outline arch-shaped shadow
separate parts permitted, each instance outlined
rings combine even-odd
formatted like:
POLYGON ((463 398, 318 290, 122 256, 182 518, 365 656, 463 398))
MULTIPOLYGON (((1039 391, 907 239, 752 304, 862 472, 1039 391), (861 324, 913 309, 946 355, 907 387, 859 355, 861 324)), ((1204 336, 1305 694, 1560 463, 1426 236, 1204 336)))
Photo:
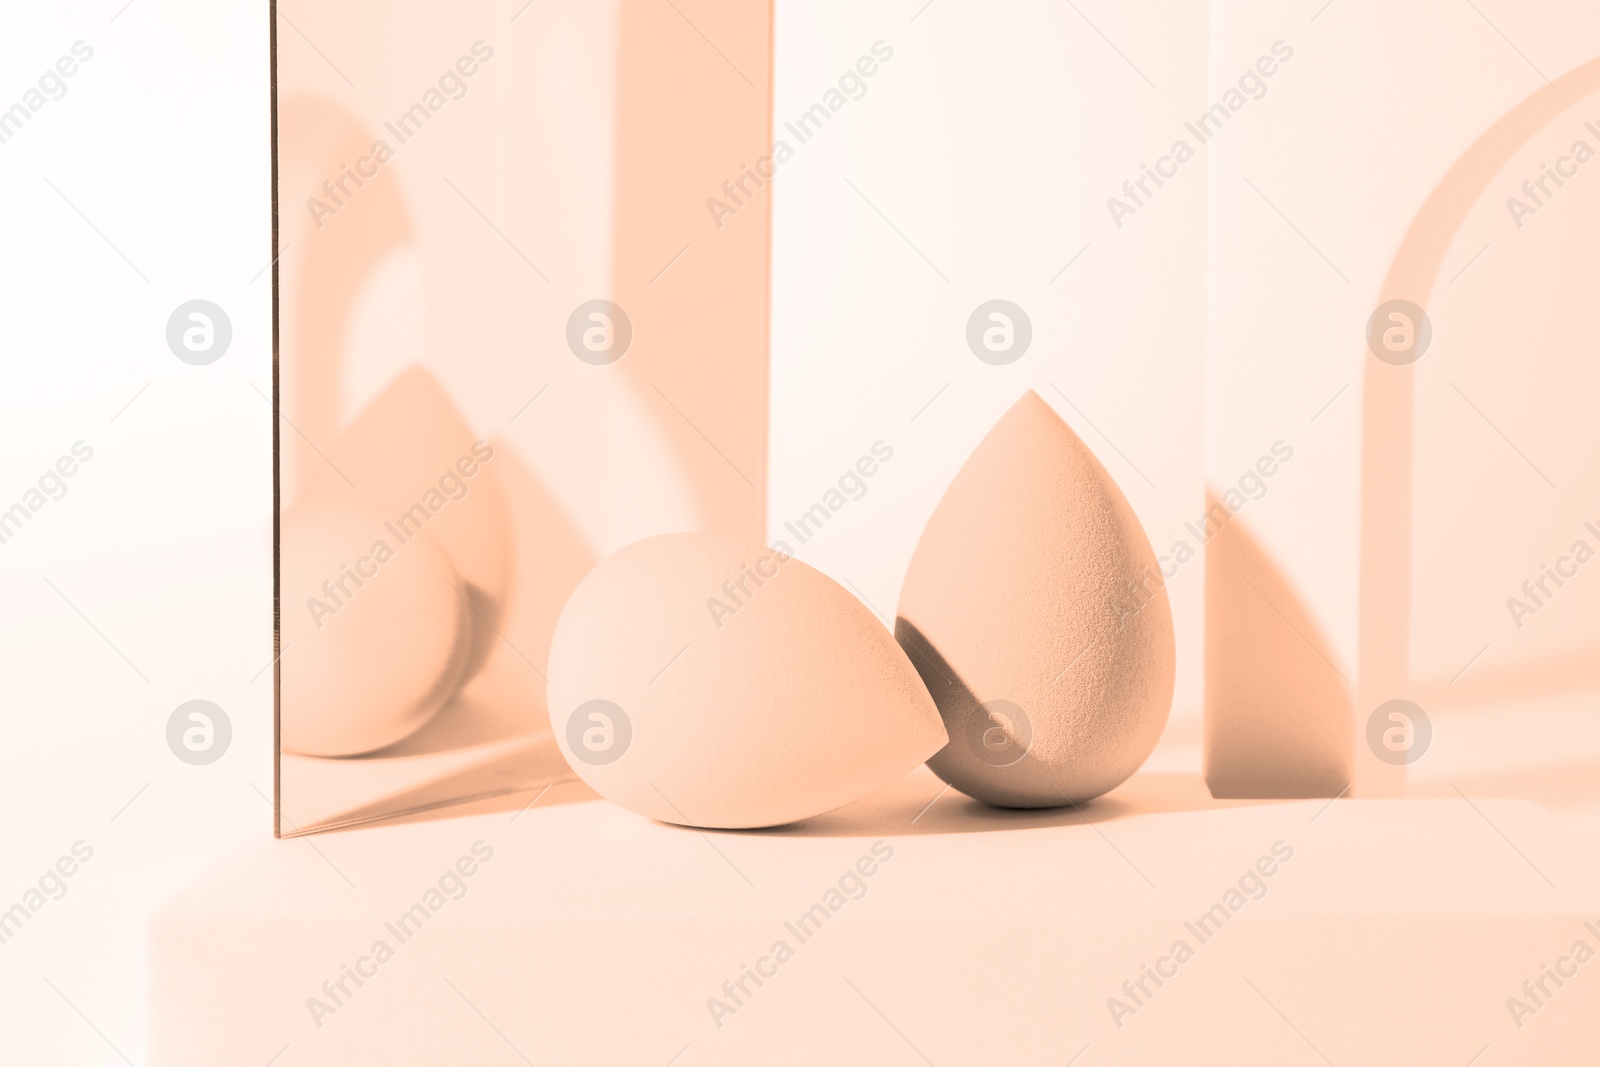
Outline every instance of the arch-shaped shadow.
MULTIPOLYGON (((1397 793, 1404 784, 1405 767, 1362 760, 1357 774, 1355 714, 1408 692, 1410 659, 1414 365, 1393 366, 1362 350, 1363 419, 1361 432, 1357 639, 1354 679, 1335 669, 1307 612, 1259 545, 1233 523, 1214 539, 1207 552, 1206 631, 1207 780, 1220 796, 1326 796, 1353 782, 1363 791, 1397 793)), ((1498 119, 1448 170, 1418 211, 1392 258, 1377 302, 1404 299, 1426 308, 1448 252, 1471 209, 1514 154, 1560 114, 1600 86, 1600 60, 1589 60, 1539 89, 1498 119)))
MULTIPOLYGON (((293 358, 290 404, 297 427, 313 441, 330 442, 341 428, 339 410, 345 332, 351 310, 370 273, 392 252, 413 238, 413 225, 394 176, 381 173, 339 206, 336 216, 312 221, 297 198, 303 192, 327 201, 319 188, 280 191, 292 201, 277 205, 283 252, 299 245, 290 293, 277 286, 280 300, 292 307, 292 334, 285 345, 275 337, 274 364, 276 378, 281 345, 293 358), (323 233, 317 231, 337 227, 338 235, 323 233)), ((285 98, 279 109, 279 139, 276 147, 280 168, 308 168, 311 174, 338 175, 343 166, 370 155, 377 139, 361 120, 337 103, 314 94, 285 98)), ((311 448, 296 449, 296 483, 303 485, 320 471, 325 461, 311 448)))
MULTIPOLYGON (((1412 609, 1410 571, 1412 536, 1413 428, 1415 364, 1392 367, 1364 350, 1358 629, 1357 708, 1369 708, 1406 692, 1409 686, 1409 642, 1412 609)), ((1600 58, 1589 60, 1541 87, 1492 125, 1451 167, 1424 203, 1397 248, 1377 302, 1405 298, 1426 309, 1448 251, 1472 208, 1513 155, 1565 110, 1600 87, 1600 58)), ((1382 772, 1403 781, 1403 767, 1382 772)))

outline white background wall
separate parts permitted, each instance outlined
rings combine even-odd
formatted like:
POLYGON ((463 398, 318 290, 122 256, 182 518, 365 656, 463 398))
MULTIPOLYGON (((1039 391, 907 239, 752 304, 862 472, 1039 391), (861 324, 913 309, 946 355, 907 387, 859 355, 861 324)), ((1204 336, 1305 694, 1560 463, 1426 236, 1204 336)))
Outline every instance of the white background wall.
POLYGON ((95 850, 67 887, 0 950, 0 1063, 46 1064, 143 1063, 142 919, 154 903, 242 836, 271 833, 271 756, 270 458, 270 272, 267 18, 265 5, 156 0, 12 6, 0 37, 0 107, 10 107, 80 39, 94 54, 0 151, 0 198, 5 202, 0 284, 4 385, 0 392, 0 501, 8 508, 80 438, 95 452, 52 501, 0 548, 0 710, 5 722, 0 798, 6 821, 0 858, 0 907, 10 907, 78 839, 95 850), (164 725, 177 705, 197 697, 223 706, 235 730, 230 752, 210 767, 184 765, 167 749, 164 725), (227 355, 207 367, 182 364, 165 345, 166 320, 178 303, 206 298, 226 308, 235 332, 227 355))

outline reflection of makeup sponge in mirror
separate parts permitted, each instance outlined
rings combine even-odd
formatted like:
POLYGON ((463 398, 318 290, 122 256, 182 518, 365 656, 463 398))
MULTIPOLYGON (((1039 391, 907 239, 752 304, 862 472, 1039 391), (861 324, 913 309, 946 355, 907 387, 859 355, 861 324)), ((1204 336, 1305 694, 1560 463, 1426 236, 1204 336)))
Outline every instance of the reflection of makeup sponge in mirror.
POLYGON ((1041 398, 1030 390, 1000 419, 961 468, 931 516, 913 554, 900 598, 896 633, 938 704, 951 740, 928 764, 945 781, 977 799, 1004 807, 1045 807, 1090 799, 1120 784, 1148 757, 1165 725, 1173 693, 1176 654, 1168 599, 1148 539, 1120 489, 1086 446, 1041 398))
POLYGON ((811 817, 858 799, 915 768, 946 742, 938 713, 905 655, 868 609, 828 577, 784 553, 720 535, 680 532, 637 541, 602 561, 578 586, 560 614, 550 649, 548 690, 552 727, 564 755, 583 780, 610 800, 656 820, 699 827, 742 828, 773 826, 811 817))
POLYGON ((419 729, 455 691, 466 667, 470 609, 456 590, 462 584, 444 551, 425 533, 398 544, 379 513, 347 505, 312 503, 284 511, 281 521, 281 743, 285 750, 316 756, 354 755, 386 747, 419 729))
POLYGON ((424 528, 444 551, 478 612, 473 612, 474 672, 496 639, 492 626, 504 605, 510 573, 512 550, 508 513, 494 470, 494 448, 478 443, 460 411, 428 370, 412 365, 386 386, 343 430, 327 450, 328 461, 307 488, 307 497, 358 503, 376 510, 404 536, 424 528))

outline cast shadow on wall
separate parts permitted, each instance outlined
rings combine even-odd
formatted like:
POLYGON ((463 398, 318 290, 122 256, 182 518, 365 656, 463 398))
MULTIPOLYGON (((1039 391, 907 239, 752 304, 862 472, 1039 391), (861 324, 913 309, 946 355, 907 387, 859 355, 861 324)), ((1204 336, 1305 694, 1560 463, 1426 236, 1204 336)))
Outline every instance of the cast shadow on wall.
MULTIPOLYGON (((1361 351, 1362 387, 1357 654, 1353 679, 1336 665, 1323 634, 1271 557, 1238 522, 1230 523, 1209 547, 1206 570, 1206 777, 1215 795, 1241 797, 1333 796, 1352 784, 1356 718, 1394 697, 1418 697, 1440 713, 1468 703, 1516 705, 1541 696, 1591 690, 1600 682, 1600 657, 1592 645, 1510 668, 1482 671, 1465 686, 1419 678, 1413 666, 1413 530, 1416 520, 1416 361, 1381 360, 1365 348, 1361 351)), ((1547 83, 1505 114, 1459 157, 1427 198, 1397 248, 1376 303, 1404 300, 1426 309, 1440 279, 1444 260, 1467 219, 1515 154, 1558 117, 1600 87, 1600 59, 1593 59, 1547 83)), ((1537 791, 1541 775, 1487 774, 1485 787, 1537 791)), ((1600 779, 1595 779, 1585 798, 1600 799, 1600 779)), ((1521 352, 1548 364, 1550 353, 1521 352)), ((1402 778, 1403 768, 1384 771, 1402 778)))

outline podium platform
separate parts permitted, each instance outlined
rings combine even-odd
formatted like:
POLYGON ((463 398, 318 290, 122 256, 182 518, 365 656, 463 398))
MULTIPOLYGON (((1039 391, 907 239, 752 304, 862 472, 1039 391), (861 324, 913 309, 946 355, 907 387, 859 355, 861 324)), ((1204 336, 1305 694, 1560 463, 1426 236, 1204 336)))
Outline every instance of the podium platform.
POLYGON ((470 814, 253 845, 225 859, 164 905, 149 924, 150 1063, 163 1067, 228 1063, 424 1065, 981 1064, 1558 1064, 1592 1062, 1600 1015, 1600 885, 1593 850, 1532 801, 1469 798, 1255 802, 1214 802, 1195 775, 1143 773, 1082 811, 1001 812, 967 800, 922 769, 863 802, 794 827, 762 832, 702 832, 652 823, 601 800, 575 782, 484 804, 470 814))

